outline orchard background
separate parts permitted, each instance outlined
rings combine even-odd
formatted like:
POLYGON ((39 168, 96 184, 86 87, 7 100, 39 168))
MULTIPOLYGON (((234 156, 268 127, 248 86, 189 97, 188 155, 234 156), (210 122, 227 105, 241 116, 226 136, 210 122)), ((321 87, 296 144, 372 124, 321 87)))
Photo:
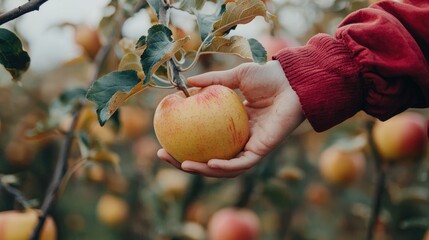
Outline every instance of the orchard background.
MULTIPOLYGON (((129 97, 101 128, 95 104, 81 99, 95 80, 117 70, 119 66, 136 64, 131 60, 122 61, 154 24, 159 23, 156 12, 145 0, 53 0, 40 2, 40 9, 21 16, 0 26, 16 34, 31 59, 31 65, 6 70, 4 61, 0 68, 0 239, 8 239, 5 235, 27 231, 32 235, 37 221, 36 214, 12 220, 6 211, 29 212, 24 209, 43 209, 36 213, 44 218, 48 214, 56 225, 58 239, 207 239, 210 233, 211 240, 226 239, 227 231, 239 231, 242 239, 371 239, 423 240, 429 225, 429 166, 426 140, 411 142, 399 132, 410 132, 406 117, 376 134, 372 134, 375 119, 362 113, 323 133, 316 133, 306 121, 260 164, 239 177, 228 179, 207 178, 182 172, 156 158, 156 152, 160 147, 154 133, 152 121, 154 110, 163 97, 178 90, 150 88, 129 97), (417 149, 419 153, 397 159, 384 156, 375 142, 406 138, 410 147, 417 149), (226 226, 215 222, 214 217, 225 218, 226 226), (224 208, 236 208, 244 211, 229 211, 224 208), (378 137, 384 131, 392 135, 378 137), (240 223, 242 214, 248 221, 240 223)), ((282 47, 303 45, 314 34, 324 32, 331 34, 346 15, 376 1, 353 0, 265 0, 266 10, 274 16, 268 21, 261 16, 227 31, 224 35, 254 38, 265 47, 268 59, 282 47)), ((192 61, 192 51, 197 51, 202 41, 194 16, 183 10, 195 7, 204 14, 213 13, 220 4, 212 1, 185 1, 189 5, 177 3, 170 11, 170 28, 174 39, 190 38, 181 48, 190 53, 182 61, 192 61)), ((203 54, 184 75, 188 76, 208 71, 228 69, 248 60, 239 57, 233 54, 203 54)), ((5 13, 29 1, 0 0, 0 13, 5 13)), ((429 118, 429 110, 410 109, 421 117, 429 118)), ((53 225, 49 217, 44 226, 53 225)), ((18 60, 27 63, 22 54, 18 60)), ((261 52, 258 48, 251 53, 261 52)))

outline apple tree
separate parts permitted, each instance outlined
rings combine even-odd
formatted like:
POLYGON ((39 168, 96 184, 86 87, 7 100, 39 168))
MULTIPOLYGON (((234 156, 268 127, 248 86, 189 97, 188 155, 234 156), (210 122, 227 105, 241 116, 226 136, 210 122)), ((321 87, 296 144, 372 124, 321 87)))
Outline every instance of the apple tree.
POLYGON ((57 1, 31 0, 15 8, 8 7, 11 1, 0 1, 0 230, 0 238, 31 239, 225 239, 229 237, 254 239, 421 239, 429 227, 428 148, 426 132, 428 111, 423 110, 383 123, 361 113, 324 133, 315 133, 306 121, 256 167, 233 179, 215 179, 182 172, 157 159, 156 152, 161 147, 155 135, 153 120, 155 109, 166 95, 178 92, 185 96, 191 95, 187 85, 187 77, 208 71, 230 68, 248 60, 264 65, 280 48, 301 46, 313 35, 320 32, 332 33, 338 23, 350 12, 369 5, 376 1, 356 0, 309 1, 273 0, 106 0, 102 18, 93 26, 67 20, 59 21, 49 28, 70 33, 73 42, 82 53, 53 69, 38 73, 31 68, 37 47, 30 43, 18 22, 29 14, 44 15, 47 5, 57 1), (141 13, 147 19, 138 23, 138 29, 147 27, 147 32, 135 38, 125 37, 124 26, 141 13), (241 27, 252 26, 256 22, 268 28, 264 36, 248 37, 238 34, 241 27), (185 18, 192 20, 193 28, 187 28, 185 18))

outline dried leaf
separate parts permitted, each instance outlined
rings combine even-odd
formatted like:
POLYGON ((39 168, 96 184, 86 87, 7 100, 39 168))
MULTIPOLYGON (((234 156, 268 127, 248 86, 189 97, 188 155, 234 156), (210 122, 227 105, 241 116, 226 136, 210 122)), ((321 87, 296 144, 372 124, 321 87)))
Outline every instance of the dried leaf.
POLYGON ((211 41, 210 45, 203 49, 203 52, 216 52, 232 54, 236 55, 243 58, 247 60, 251 60, 258 63, 266 63, 266 52, 262 45, 258 41, 254 39, 247 39, 243 37, 239 36, 234 36, 228 39, 221 37, 216 37, 211 41))
POLYGON ((226 9, 222 16, 213 26, 213 32, 215 36, 222 36, 235 27, 239 24, 244 24, 248 23, 258 16, 262 16, 268 21, 270 20, 271 16, 267 11, 264 3, 260 0, 238 0, 235 2, 231 2, 226 5, 226 9))

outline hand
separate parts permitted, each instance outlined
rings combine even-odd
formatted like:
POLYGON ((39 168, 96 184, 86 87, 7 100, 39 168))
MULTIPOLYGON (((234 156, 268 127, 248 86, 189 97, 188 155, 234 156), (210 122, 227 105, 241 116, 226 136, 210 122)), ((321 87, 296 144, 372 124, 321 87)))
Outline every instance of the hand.
POLYGON ((181 164, 177 161, 163 149, 158 150, 158 157, 163 160, 167 161, 174 166, 187 172, 196 173, 211 177, 234 177, 253 167, 258 163, 270 152, 287 136, 303 122, 304 117, 298 97, 286 78, 279 61, 269 61, 265 65, 261 65, 254 63, 246 63, 227 71, 210 72, 192 77, 188 78, 188 84, 197 87, 203 87, 216 84, 223 85, 233 89, 240 89, 245 98, 244 104, 249 116, 250 130, 250 137, 242 152, 238 154, 235 158, 228 160, 213 159, 206 163, 202 163, 190 161, 185 161, 181 164))

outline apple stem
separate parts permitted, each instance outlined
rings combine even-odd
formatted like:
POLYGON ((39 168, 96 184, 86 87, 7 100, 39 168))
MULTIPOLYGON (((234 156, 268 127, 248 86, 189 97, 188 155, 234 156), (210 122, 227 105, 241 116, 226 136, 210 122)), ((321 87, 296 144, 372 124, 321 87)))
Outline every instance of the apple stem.
MULTIPOLYGON (((173 85, 179 90, 183 91, 186 97, 189 97, 190 95, 185 84, 180 75, 180 71, 175 61, 171 58, 169 61, 172 69, 173 75, 173 85)), ((171 7, 168 0, 159 0, 160 4, 159 13, 159 22, 164 25, 168 27, 169 18, 168 13, 169 8, 171 7)))
POLYGON ((170 59, 171 67, 172 65, 173 75, 173 83, 176 87, 179 90, 183 91, 186 97, 189 97, 190 95, 187 89, 186 85, 182 79, 178 68, 173 59, 170 59))

